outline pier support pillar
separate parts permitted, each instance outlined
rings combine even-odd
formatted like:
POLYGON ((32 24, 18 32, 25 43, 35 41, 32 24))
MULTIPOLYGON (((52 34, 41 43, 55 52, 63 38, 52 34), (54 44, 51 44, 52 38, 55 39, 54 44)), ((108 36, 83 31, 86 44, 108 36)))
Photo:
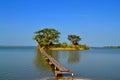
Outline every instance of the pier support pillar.
POLYGON ((55 76, 56 78, 58 74, 56 70, 55 71, 55 76))
POLYGON ((58 68, 54 67, 55 71, 56 71, 56 69, 58 68))
POLYGON ((72 73, 72 80, 74 80, 74 73, 72 73))

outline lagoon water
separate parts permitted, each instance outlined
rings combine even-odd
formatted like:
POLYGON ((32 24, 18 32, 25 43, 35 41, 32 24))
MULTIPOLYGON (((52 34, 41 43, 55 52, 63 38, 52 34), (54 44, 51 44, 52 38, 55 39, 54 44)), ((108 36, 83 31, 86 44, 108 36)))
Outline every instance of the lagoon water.
MULTIPOLYGON (((86 78, 92 80, 120 80, 120 49, 104 48, 91 48, 90 50, 80 51, 49 51, 49 54, 52 56, 62 64, 62 65, 70 70, 73 70, 75 74, 75 78, 86 78)), ((39 80, 43 78, 50 78, 54 77, 54 75, 51 69, 51 68, 45 60, 44 60, 39 51, 36 50, 35 47, 1 47, 0 50, 0 80, 39 80)))

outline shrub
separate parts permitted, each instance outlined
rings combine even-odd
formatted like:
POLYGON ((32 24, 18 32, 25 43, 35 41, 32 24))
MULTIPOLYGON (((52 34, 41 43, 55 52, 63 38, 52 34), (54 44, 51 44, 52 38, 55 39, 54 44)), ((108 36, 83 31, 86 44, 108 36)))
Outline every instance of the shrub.
POLYGON ((68 47, 68 44, 65 42, 64 41, 61 45, 62 48, 64 48, 68 47))
POLYGON ((69 48, 73 48, 73 45, 71 44, 68 45, 69 48))

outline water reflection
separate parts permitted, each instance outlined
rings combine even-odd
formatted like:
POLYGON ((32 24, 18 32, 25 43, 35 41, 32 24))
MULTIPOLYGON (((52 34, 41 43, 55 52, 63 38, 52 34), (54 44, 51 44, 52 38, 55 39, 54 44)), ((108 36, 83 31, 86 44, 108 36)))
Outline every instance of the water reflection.
POLYGON ((73 64, 74 63, 78 63, 80 60, 80 51, 75 51, 77 50, 73 51, 69 51, 68 63, 73 64))
MULTIPOLYGON (((49 50, 51 51, 46 51, 48 54, 57 60, 61 63, 64 63, 62 62, 67 61, 68 64, 78 63, 80 60, 80 52, 78 51, 53 51, 49 50), (63 58, 64 55, 65 58, 63 58)), ((52 66, 49 65, 49 61, 46 61, 43 57, 39 50, 38 51, 37 49, 35 58, 34 63, 36 67, 36 68, 41 70, 41 69, 45 71, 52 71, 54 73, 55 72, 54 68, 55 70, 54 66, 50 65, 52 66)), ((60 78, 65 76, 63 75, 58 75, 61 76, 60 78)), ((66 64, 63 64, 64 67, 66 64)), ((59 79, 58 76, 57 79, 59 79)), ((73 76, 68 76, 71 77, 73 76)))
POLYGON ((59 51, 47 50, 46 52, 52 57, 56 60, 59 61, 59 51))
POLYGON ((34 62, 36 68, 39 69, 46 70, 50 70, 51 68, 50 67, 43 57, 40 51, 38 50, 36 50, 36 54, 34 62))
MULTIPOLYGON (((41 69, 45 71, 51 70, 54 74, 53 68, 54 69, 53 67, 49 65, 49 62, 44 59, 40 51, 38 50, 36 50, 36 54, 34 62, 34 64, 36 68, 41 70, 41 69)), ((57 53, 51 50, 49 50, 45 52, 49 53, 48 54, 57 60, 59 60, 58 55, 59 54, 55 54, 57 53)))
MULTIPOLYGON (((79 63, 80 62, 80 51, 75 50, 75 51, 52 51, 52 50, 46 51, 49 55, 56 59, 57 61, 60 61, 61 58, 64 59, 63 62, 65 59, 67 59, 68 64, 74 64, 74 63, 79 63), (60 55, 61 53, 62 55, 60 55), (64 56, 65 58, 63 58, 64 56), (62 56, 62 57, 61 56, 62 56)), ((49 66, 48 62, 43 58, 42 54, 40 52, 38 49, 36 55, 34 63, 37 68, 37 69, 50 70, 52 68, 49 66)), ((62 63, 61 61, 60 63, 62 63)))

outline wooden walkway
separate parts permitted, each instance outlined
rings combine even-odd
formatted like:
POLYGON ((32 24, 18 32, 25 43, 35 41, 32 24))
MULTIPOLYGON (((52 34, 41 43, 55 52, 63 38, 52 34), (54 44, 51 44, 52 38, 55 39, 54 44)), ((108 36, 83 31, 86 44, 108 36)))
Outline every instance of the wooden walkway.
POLYGON ((40 49, 41 52, 44 58, 48 60, 50 65, 53 65, 55 70, 55 75, 57 78, 58 74, 68 73, 72 74, 72 78, 74 75, 73 71, 71 71, 62 66, 59 62, 52 57, 46 53, 44 49, 40 49))

